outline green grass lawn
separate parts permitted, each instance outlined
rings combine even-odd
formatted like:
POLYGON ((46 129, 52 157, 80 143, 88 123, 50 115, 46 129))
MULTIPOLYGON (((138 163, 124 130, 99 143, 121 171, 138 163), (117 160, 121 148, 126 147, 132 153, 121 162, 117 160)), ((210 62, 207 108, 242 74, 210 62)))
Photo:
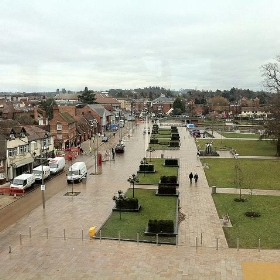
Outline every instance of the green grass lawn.
POLYGON ((165 175, 166 176, 178 176, 178 167, 168 167, 164 166, 165 159, 161 158, 152 158, 151 161, 148 159, 148 163, 154 164, 154 165, 156 172, 154 173, 138 173, 137 176, 139 180, 139 184, 158 184, 159 181, 161 176, 165 175))
POLYGON ((240 248, 258 248, 259 237, 261 241, 261 248, 266 249, 280 249, 280 225, 279 221, 280 213, 280 197, 266 196, 244 196, 247 198, 247 202, 235 202, 234 198, 238 197, 237 195, 227 194, 214 194, 213 199, 215 204, 220 218, 224 214, 228 213, 233 227, 229 228, 223 227, 228 243, 229 247, 237 247, 237 238, 239 238, 239 244, 240 248), (245 212, 252 210, 261 214, 261 216, 257 218, 246 217, 245 212))
POLYGON ((259 135, 258 134, 248 133, 234 133, 228 132, 225 132, 221 133, 221 135, 227 138, 249 138, 258 139, 259 137, 259 135))
MULTIPOLYGON (((137 233, 139 233, 139 241, 153 242, 157 241, 155 236, 148 236, 144 235, 149 219, 166 220, 173 220, 176 226, 177 201, 177 197, 173 196, 156 196, 155 194, 156 190, 135 189, 135 196, 138 200, 141 206, 141 210, 138 212, 122 212, 122 213, 115 211, 112 214, 104 224, 101 229, 101 234, 103 238, 114 238, 118 239, 120 233, 121 239, 137 240, 137 233)), ((159 237, 159 243, 167 243, 176 244, 176 237, 159 237)), ((132 197, 132 189, 129 189, 125 196, 132 197)), ((96 238, 99 238, 100 232, 96 232, 96 238)))
POLYGON ((205 172, 209 186, 213 186, 231 188, 235 188, 234 180, 235 176, 235 166, 237 163, 242 173, 241 186, 243 188, 265 189, 270 190, 280 190, 279 177, 280 164, 280 160, 268 160, 250 159, 218 158, 206 158, 201 159, 203 166, 206 162, 210 168, 205 170, 205 172))
POLYGON ((255 140, 223 139, 215 139, 211 140, 207 139, 197 139, 197 145, 201 151, 205 149, 205 144, 211 142, 209 141, 213 141, 213 147, 217 149, 218 150, 221 148, 227 148, 228 150, 232 147, 233 149, 237 150, 237 153, 241 156, 275 156, 276 152, 276 147, 274 143, 273 145, 273 142, 269 140, 255 140))

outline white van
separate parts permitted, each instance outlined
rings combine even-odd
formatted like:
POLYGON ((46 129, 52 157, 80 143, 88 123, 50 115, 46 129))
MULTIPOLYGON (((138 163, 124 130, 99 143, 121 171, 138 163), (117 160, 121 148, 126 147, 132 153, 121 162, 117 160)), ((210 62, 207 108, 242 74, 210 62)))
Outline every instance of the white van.
POLYGON ((67 182, 68 184, 74 182, 81 182, 81 180, 87 176, 87 168, 85 162, 77 162, 70 166, 69 169, 67 176, 67 182))
POLYGON ((63 157, 54 157, 56 158, 51 158, 49 161, 50 173, 52 174, 56 174, 63 171, 65 166, 65 158, 63 157))
POLYGON ((119 119, 119 124, 120 128, 123 128, 125 124, 124 120, 122 118, 120 121, 119 119))
POLYGON ((50 175, 50 167, 48 166, 43 166, 41 165, 33 169, 33 173, 35 176, 35 180, 37 181, 41 181, 43 176, 44 180, 48 178, 50 175), (43 175, 42 174, 43 171, 43 175))
POLYGON ((12 183, 10 184, 10 188, 15 188, 26 189, 32 186, 35 182, 35 175, 33 174, 21 174, 13 179, 12 183))

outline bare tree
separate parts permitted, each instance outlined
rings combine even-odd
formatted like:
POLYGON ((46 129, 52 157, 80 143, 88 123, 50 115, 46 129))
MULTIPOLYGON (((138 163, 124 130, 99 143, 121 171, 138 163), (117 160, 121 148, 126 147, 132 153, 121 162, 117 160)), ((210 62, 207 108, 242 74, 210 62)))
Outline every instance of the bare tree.
POLYGON ((264 86, 273 94, 272 99, 270 110, 271 118, 265 122, 264 127, 264 133, 261 138, 269 138, 273 140, 276 145, 276 156, 280 156, 280 54, 275 58, 276 62, 272 63, 267 63, 261 67, 262 71, 262 75, 264 78, 264 86))

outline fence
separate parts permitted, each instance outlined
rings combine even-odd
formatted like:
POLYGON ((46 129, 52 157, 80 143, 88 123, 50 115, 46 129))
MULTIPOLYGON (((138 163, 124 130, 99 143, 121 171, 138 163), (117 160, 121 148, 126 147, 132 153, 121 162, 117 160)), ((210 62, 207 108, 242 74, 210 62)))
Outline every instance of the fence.
MULTIPOLYGON (((49 228, 45 228, 43 233, 39 234, 33 234, 31 225, 30 227, 29 225, 28 232, 24 234, 20 233, 17 235, 11 236, 11 240, 13 241, 13 247, 11 244, 1 245, 0 247, 0 251, 8 251, 8 253, 12 253, 12 249, 17 247, 18 245, 23 246, 26 244, 28 245, 30 240, 33 238, 37 238, 38 241, 49 240, 55 241, 55 242, 59 248, 59 241, 65 241, 70 240, 71 242, 78 241, 93 241, 95 240, 101 242, 105 240, 113 240, 118 242, 125 241, 136 242, 138 246, 141 243, 149 243, 152 245, 163 245, 159 239, 159 234, 155 234, 155 240, 152 242, 147 242, 140 240, 138 231, 135 235, 135 239, 123 239, 121 235, 121 231, 117 231, 117 238, 110 238, 102 236, 102 232, 100 229, 97 234, 93 236, 90 231, 86 232, 82 229, 75 235, 69 231, 67 235, 66 229, 61 229, 61 235, 56 235, 50 234, 49 228)), ((210 247, 204 245, 204 236, 202 232, 200 235, 195 237, 194 243, 189 245, 181 245, 183 246, 192 247, 198 250, 201 248, 212 248, 216 251, 222 249, 236 250, 239 251, 240 247, 240 240, 238 237, 236 240, 236 248, 221 247, 219 242, 219 238, 215 238, 215 246, 210 247)), ((259 253, 261 250, 261 240, 259 237, 256 241, 256 246, 250 250, 257 250, 259 253)), ((178 239, 178 235, 176 235, 176 243, 171 245, 175 245, 176 247, 180 246, 178 239)))

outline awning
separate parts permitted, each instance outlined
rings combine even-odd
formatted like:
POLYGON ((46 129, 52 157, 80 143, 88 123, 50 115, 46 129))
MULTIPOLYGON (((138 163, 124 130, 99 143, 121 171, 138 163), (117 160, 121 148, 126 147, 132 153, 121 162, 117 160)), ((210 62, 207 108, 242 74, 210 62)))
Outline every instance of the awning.
POLYGON ((33 158, 30 158, 26 159, 18 160, 18 161, 14 163, 10 163, 10 165, 14 166, 16 168, 23 166, 27 164, 29 164, 33 162, 34 162, 33 158))

